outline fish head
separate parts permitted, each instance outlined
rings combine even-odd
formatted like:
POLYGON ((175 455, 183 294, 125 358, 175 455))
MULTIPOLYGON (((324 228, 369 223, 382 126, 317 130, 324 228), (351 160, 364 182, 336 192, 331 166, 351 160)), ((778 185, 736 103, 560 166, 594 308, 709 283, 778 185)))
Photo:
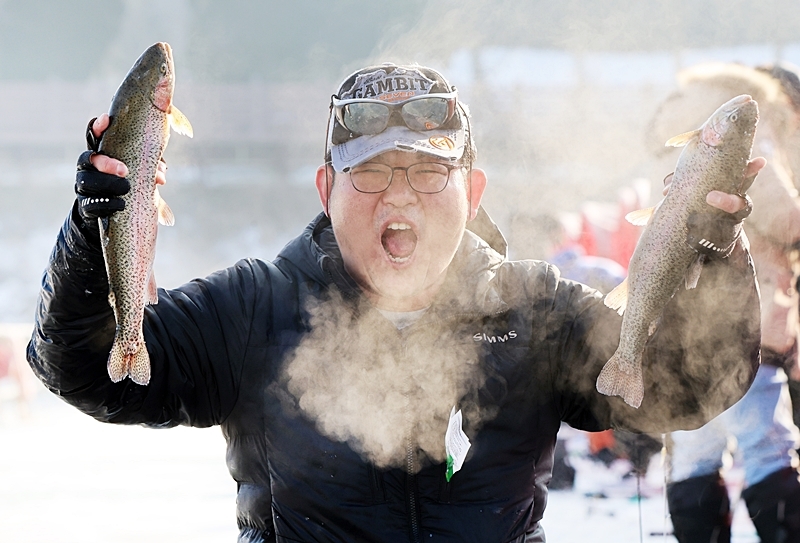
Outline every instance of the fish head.
POLYGON ((161 111, 168 112, 171 105, 174 88, 174 67, 171 48, 167 42, 158 42, 146 49, 134 64, 116 94, 124 94, 139 93, 148 96, 153 105, 161 111))
POLYGON ((748 95, 739 95, 720 106, 709 118, 701 129, 700 140, 711 147, 719 147, 726 144, 752 143, 759 115, 757 102, 748 95))

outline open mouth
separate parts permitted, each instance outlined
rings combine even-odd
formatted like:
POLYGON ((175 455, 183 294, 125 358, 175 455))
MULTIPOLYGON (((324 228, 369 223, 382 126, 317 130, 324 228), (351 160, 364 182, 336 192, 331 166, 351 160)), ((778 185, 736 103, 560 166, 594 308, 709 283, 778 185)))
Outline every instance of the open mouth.
POLYGON ((390 223, 381 236, 381 240, 384 250, 391 261, 397 263, 403 263, 409 260, 416 247, 418 239, 411 226, 405 223, 390 223))

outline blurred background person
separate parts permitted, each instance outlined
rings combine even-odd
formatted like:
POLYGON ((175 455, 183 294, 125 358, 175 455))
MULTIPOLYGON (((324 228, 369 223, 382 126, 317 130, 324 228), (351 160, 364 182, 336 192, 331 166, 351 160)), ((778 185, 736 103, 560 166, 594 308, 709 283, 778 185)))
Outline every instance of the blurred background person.
POLYGON ((762 363, 753 386, 745 397, 727 411, 700 429, 672 433, 668 438, 669 461, 667 495, 675 536, 682 543, 730 542, 732 505, 722 475, 724 455, 733 441, 744 471, 744 489, 741 493, 762 543, 800 541, 800 485, 797 468, 798 430, 793 421, 785 368, 793 369, 797 363, 796 339, 798 324, 795 278, 790 255, 800 236, 800 206, 791 176, 788 155, 800 153, 800 147, 790 145, 790 136, 798 130, 797 111, 780 81, 769 73, 740 65, 715 63, 696 66, 678 73, 679 89, 663 102, 652 121, 656 166, 667 173, 674 167, 679 151, 662 146, 670 137, 699 127, 706 114, 723 102, 739 94, 750 94, 759 104, 760 116, 752 154, 766 157, 767 164, 750 194, 754 203, 754 210, 745 228, 751 247, 761 293, 762 315, 762 363))
MULTIPOLYGON (((509 238, 510 247, 515 258, 545 260, 558 267, 562 277, 586 284, 606 294, 625 279, 628 271, 621 263, 607 256, 588 254, 587 244, 596 251, 597 243, 585 243, 586 231, 591 227, 585 215, 579 218, 581 233, 570 235, 566 217, 547 213, 534 214, 518 213, 512 217, 509 238)), ((607 483, 594 491, 593 495, 601 497, 622 492, 631 496, 642 492, 641 480, 637 482, 632 476, 645 477, 651 456, 662 449, 661 439, 649 435, 617 430, 608 430, 597 432, 581 432, 563 424, 558 435, 554 461, 552 489, 568 489, 574 486, 576 470, 570 463, 567 444, 575 435, 584 434, 587 441, 589 458, 604 465, 618 477, 611 489, 607 483)), ((608 235, 619 259, 624 262, 629 261, 640 229, 629 229, 622 219, 627 206, 622 202, 617 206, 607 207, 609 222, 616 226, 608 235)), ((646 486, 644 493, 650 495, 656 490, 646 486)))
MULTIPOLYGON (((759 66, 759 70, 769 74, 779 80, 796 113, 800 119, 800 69, 797 65, 785 61, 780 63, 759 66)), ((786 147, 786 159, 789 166, 787 173, 792 179, 795 189, 800 188, 800 130, 795 130, 790 133, 786 147)), ((800 426, 800 367, 792 357, 786 367, 795 425, 800 426)), ((795 273, 795 292, 800 285, 800 243, 796 242, 789 254, 789 258, 795 273)), ((796 302, 798 297, 796 295, 792 303, 796 302)))

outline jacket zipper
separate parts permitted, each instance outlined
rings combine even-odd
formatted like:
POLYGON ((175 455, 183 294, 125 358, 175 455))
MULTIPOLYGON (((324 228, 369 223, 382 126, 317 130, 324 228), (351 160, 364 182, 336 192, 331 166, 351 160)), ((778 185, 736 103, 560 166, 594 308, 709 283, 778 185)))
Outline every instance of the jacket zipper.
POLYGON ((412 420, 411 413, 410 399, 406 407, 406 473, 407 495, 407 503, 409 510, 409 514, 411 533, 411 543, 421 543, 419 529, 419 520, 417 515, 416 482, 414 455, 414 446, 412 420))
MULTIPOLYGON (((405 437, 406 447, 406 501, 409 511, 410 533, 410 539, 411 543, 421 543, 420 528, 417 507, 415 464, 415 448, 412 409, 408 393, 406 393, 406 406, 405 411, 406 433, 405 437)), ((467 317, 488 316, 492 317, 501 314, 506 310, 500 310, 487 315, 480 313, 453 313, 443 317, 443 320, 449 321, 467 317)), ((403 351, 403 356, 406 356, 405 345, 403 351)))

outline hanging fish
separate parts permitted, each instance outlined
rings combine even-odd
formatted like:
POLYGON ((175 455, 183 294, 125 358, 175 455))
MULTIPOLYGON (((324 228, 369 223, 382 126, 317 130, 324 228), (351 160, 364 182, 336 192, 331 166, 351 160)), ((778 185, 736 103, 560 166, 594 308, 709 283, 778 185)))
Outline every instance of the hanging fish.
MULTIPOLYGON (((646 225, 630 261, 628 277, 605 297, 604 304, 623 316, 619 347, 600 372, 596 385, 597 390, 603 394, 621 396, 628 405, 638 408, 643 400, 642 354, 648 337, 654 332, 663 309, 679 287, 694 288, 701 274, 705 255, 697 252, 686 243, 688 218, 694 213, 724 213, 706 204, 706 195, 713 190, 743 194, 748 187, 742 186, 753 143, 758 116, 758 105, 749 95, 740 95, 725 103, 697 130, 676 136, 667 142, 666 146, 683 147, 668 193, 657 207, 630 213, 626 218, 635 225, 646 225)), ((723 251, 706 240, 699 241, 711 250, 723 251)))
POLYGON ((110 216, 106 225, 99 219, 103 251, 109 282, 109 303, 114 310, 117 326, 108 362, 108 372, 112 381, 117 382, 129 375, 136 384, 147 385, 151 374, 150 362, 142 331, 144 305, 158 303, 157 291, 153 268, 158 223, 171 226, 175 220, 169 207, 159 196, 155 179, 159 162, 167 145, 171 128, 181 134, 192 136, 192 128, 188 120, 172 103, 174 84, 174 67, 171 48, 167 43, 160 42, 149 47, 134 64, 113 97, 109 112, 110 123, 100 142, 99 152, 124 162, 129 171, 130 191, 122 197, 126 208, 110 216))

